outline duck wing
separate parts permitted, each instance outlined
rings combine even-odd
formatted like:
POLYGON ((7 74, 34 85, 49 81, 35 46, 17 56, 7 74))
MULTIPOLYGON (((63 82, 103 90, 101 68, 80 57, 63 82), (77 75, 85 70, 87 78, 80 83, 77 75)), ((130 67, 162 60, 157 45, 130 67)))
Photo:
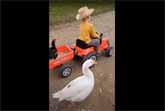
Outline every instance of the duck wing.
POLYGON ((59 101, 65 100, 69 100, 74 97, 80 94, 80 92, 81 92, 86 89, 87 86, 89 86, 89 80, 88 78, 84 76, 81 76, 73 80, 61 90, 57 92, 54 94, 53 93, 53 98, 59 98, 59 101))

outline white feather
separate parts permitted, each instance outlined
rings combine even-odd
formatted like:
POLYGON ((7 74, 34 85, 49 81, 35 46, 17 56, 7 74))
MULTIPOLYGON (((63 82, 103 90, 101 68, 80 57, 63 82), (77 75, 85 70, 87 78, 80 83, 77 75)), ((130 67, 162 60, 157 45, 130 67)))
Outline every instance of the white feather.
POLYGON ((57 98, 60 100, 58 101, 66 100, 76 102, 81 101, 88 97, 91 92, 92 92, 94 85, 94 78, 93 74, 90 70, 89 67, 94 64, 91 63, 93 63, 92 60, 87 60, 83 65, 82 69, 83 75, 73 80, 61 90, 53 94, 53 98, 57 98))

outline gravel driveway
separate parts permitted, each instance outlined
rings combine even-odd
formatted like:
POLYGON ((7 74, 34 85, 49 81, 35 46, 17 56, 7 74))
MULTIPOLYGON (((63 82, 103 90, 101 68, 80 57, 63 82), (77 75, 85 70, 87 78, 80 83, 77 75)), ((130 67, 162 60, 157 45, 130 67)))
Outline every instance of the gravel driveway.
MULTIPOLYGON (((96 30, 99 32, 103 32, 105 36, 109 38, 111 43, 114 48, 113 49, 113 56, 109 58, 103 56, 98 58, 98 64, 94 67, 92 69, 95 79, 95 85, 94 89, 92 93, 87 99, 76 106, 70 108, 66 107, 66 103, 63 102, 59 103, 56 99, 52 99, 52 93, 53 93, 61 89, 66 85, 72 80, 77 77, 81 75, 81 65, 79 61, 70 61, 70 64, 73 64, 73 70, 72 75, 67 78, 63 79, 58 76, 58 74, 56 74, 56 70, 54 71, 50 71, 49 82, 49 107, 50 111, 114 111, 115 101, 115 13, 114 11, 110 11, 92 17, 92 21, 95 26, 96 30)), ((70 45, 73 44, 78 37, 79 35, 79 22, 75 21, 75 22, 64 24, 58 25, 60 26, 50 27, 50 41, 54 38, 58 39, 57 40, 57 46, 62 44, 66 44, 70 45)))

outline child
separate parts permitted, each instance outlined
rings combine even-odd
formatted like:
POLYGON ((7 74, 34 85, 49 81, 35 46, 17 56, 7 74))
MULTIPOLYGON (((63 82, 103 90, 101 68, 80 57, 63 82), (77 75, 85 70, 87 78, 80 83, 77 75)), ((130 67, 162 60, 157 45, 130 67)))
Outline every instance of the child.
POLYGON ((89 45, 91 45, 95 47, 98 57, 101 53, 99 50, 100 41, 99 38, 98 34, 97 34, 93 25, 90 20, 90 15, 93 13, 94 9, 87 9, 89 8, 85 6, 85 7, 80 8, 78 11, 78 13, 76 17, 77 20, 81 20, 80 27, 80 34, 79 39, 83 41, 89 45))

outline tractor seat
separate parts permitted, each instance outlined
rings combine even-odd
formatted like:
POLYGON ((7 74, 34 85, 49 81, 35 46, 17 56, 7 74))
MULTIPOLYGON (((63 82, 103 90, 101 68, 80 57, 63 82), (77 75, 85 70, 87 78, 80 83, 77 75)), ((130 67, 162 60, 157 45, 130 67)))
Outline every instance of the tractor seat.
POLYGON ((77 39, 76 42, 76 46, 81 47, 79 48, 86 49, 92 47, 92 46, 87 44, 83 41, 79 39, 77 39))

